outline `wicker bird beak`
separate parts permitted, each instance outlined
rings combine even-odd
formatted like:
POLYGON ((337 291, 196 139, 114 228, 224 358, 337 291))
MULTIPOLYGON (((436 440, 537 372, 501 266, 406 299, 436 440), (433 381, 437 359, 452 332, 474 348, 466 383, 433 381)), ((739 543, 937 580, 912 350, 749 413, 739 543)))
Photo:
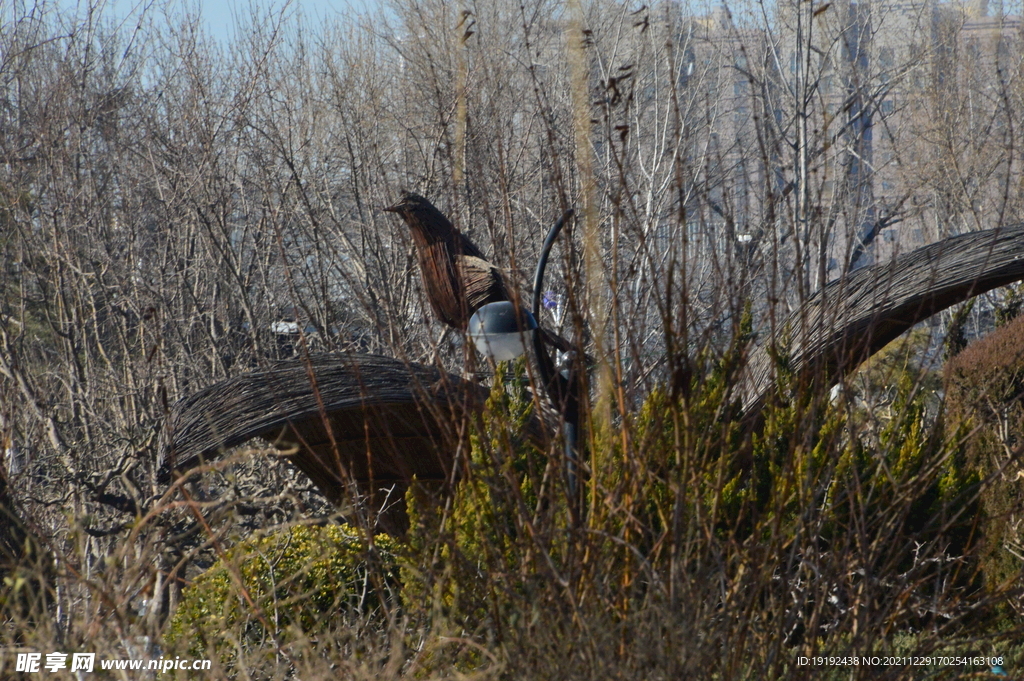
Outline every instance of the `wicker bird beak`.
POLYGON ((396 203, 388 207, 382 209, 387 212, 402 213, 411 210, 415 204, 411 199, 409 193, 403 193, 402 198, 396 203))

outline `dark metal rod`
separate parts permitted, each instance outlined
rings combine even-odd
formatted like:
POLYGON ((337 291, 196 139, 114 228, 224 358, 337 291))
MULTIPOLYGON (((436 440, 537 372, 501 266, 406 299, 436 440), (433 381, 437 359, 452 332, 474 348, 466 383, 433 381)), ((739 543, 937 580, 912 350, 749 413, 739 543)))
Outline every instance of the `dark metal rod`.
POLYGON ((532 312, 535 318, 539 320, 539 314, 543 283, 547 262, 554 243, 561 231, 565 223, 574 213, 574 209, 567 209, 550 230, 543 245, 535 271, 532 302, 532 312))
POLYGON ((566 473, 574 520, 579 518, 578 508, 577 459, 578 455, 577 446, 579 411, 576 396, 572 394, 578 384, 571 375, 568 380, 557 373, 555 365, 548 352, 539 323, 543 283, 547 262, 554 243, 567 220, 573 215, 574 211, 570 208, 558 219, 549 232, 542 247, 535 272, 532 302, 532 313, 538 321, 538 328, 533 331, 533 342, 542 381, 551 399, 562 412, 564 422, 563 427, 566 461, 566 473))

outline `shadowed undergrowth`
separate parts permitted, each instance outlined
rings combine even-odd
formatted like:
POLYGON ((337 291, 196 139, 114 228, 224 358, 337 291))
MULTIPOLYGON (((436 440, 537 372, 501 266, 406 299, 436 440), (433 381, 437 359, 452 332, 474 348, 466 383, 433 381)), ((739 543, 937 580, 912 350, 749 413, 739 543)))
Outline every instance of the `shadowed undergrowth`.
POLYGON ((823 400, 794 387, 769 405, 762 432, 747 438, 728 398, 730 356, 704 362, 685 398, 658 389, 614 428, 612 442, 594 446, 583 525, 571 526, 561 458, 520 443, 518 428, 532 409, 521 365, 504 369, 477 429, 465 477, 448 506, 434 505, 411 493, 412 531, 403 543, 379 538, 371 551, 363 534, 339 534, 339 528, 302 528, 236 546, 187 590, 165 643, 184 651, 201 642, 230 669, 272 679, 287 669, 318 669, 311 660, 322 654, 353 674, 410 674, 422 678, 469 674, 484 678, 677 678, 691 674, 714 678, 916 678, 925 672, 950 679, 987 669, 979 665, 871 666, 824 670, 798 664, 802 656, 1002 656, 1008 669, 1019 665, 1019 579, 991 578, 978 518, 988 484, 960 453, 961 440, 942 416, 933 378, 913 360, 926 340, 918 337, 893 347, 856 377, 866 388, 848 390, 850 399, 823 400), (400 555, 398 572, 393 561, 367 557, 400 555), (272 634, 265 629, 264 616, 277 624, 272 634), (270 579, 283 584, 273 596, 270 579))

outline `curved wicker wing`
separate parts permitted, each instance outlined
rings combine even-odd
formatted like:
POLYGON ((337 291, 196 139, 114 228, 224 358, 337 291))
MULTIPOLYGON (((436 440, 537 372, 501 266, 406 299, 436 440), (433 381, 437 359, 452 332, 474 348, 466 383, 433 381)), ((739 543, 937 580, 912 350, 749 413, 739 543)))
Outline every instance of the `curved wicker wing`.
POLYGON ((175 403, 169 416, 162 437, 159 480, 168 482, 173 470, 184 471, 219 457, 225 450, 259 436, 290 452, 289 457, 333 503, 340 503, 350 482, 372 491, 397 484, 401 491, 414 476, 422 480, 453 480, 458 441, 465 436, 464 417, 481 409, 489 389, 434 368, 374 355, 345 354, 281 361, 264 370, 233 377, 210 386, 175 403))
POLYGON ((779 346, 787 349, 789 366, 794 372, 821 371, 822 378, 833 383, 855 369, 863 361, 919 322, 948 307, 995 288, 1024 279, 1024 225, 1015 225, 998 229, 967 233, 928 245, 887 263, 861 269, 825 286, 799 308, 763 343, 752 352, 739 393, 745 415, 756 416, 775 385, 774 347, 779 346))

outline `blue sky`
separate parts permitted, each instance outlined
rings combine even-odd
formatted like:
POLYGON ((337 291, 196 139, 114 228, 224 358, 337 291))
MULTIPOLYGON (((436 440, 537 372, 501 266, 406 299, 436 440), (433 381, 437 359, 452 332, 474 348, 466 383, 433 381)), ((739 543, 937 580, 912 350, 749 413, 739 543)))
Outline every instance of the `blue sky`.
MULTIPOLYGON (((361 10, 378 7, 380 0, 188 0, 106 0, 105 13, 111 18, 120 20, 150 4, 150 11, 159 15, 161 6, 165 5, 170 13, 199 10, 210 34, 224 41, 232 36, 236 22, 236 17, 248 15, 253 5, 262 9, 274 8, 278 10, 286 5, 289 12, 300 12, 310 21, 335 15, 339 12, 347 13, 350 9, 361 10)), ((64 10, 83 10, 88 0, 50 0, 64 10)))

